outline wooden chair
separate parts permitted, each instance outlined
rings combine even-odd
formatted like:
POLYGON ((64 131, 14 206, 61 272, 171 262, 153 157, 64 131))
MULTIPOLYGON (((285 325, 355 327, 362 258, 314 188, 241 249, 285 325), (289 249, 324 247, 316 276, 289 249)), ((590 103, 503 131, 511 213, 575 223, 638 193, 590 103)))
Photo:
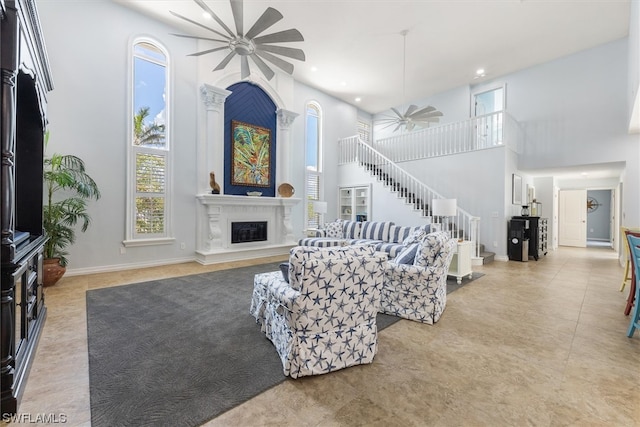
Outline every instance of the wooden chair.
POLYGON ((626 231, 640 232, 640 229, 636 228, 621 227, 621 235, 625 236, 625 244, 623 244, 625 251, 625 269, 624 274, 620 288, 620 292, 623 292, 627 282, 632 280, 633 270, 630 264, 630 256, 628 244, 626 244, 626 231))
POLYGON ((640 279, 640 236, 635 236, 628 232, 626 235, 629 245, 631 262, 634 268, 635 277, 631 287, 635 287, 635 305, 631 319, 627 335, 631 338, 634 335, 635 329, 640 328, 640 283, 638 283, 638 279, 640 279))
POLYGON ((640 238, 640 232, 629 229, 624 229, 625 237, 626 242, 627 240, 627 248, 629 252, 629 258, 631 273, 631 282, 629 294, 624 312, 625 315, 629 315, 636 299, 636 288, 638 288, 637 282, 638 278, 637 269, 638 260, 633 255, 630 241, 629 240, 629 236, 640 238))

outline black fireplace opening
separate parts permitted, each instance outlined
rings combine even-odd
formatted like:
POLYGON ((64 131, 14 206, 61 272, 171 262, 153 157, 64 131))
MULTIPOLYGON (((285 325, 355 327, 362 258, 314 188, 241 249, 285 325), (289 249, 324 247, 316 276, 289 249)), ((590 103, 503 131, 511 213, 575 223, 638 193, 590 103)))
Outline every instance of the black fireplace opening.
POLYGON ((252 221, 248 222, 231 222, 231 244, 254 242, 267 241, 267 221, 252 221))

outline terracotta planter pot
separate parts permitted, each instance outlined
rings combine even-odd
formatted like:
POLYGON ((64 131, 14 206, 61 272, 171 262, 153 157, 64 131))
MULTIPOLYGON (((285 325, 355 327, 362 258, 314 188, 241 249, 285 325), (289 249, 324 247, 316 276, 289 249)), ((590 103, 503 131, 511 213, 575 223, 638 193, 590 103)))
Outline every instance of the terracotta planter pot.
POLYGON ((64 275, 66 271, 66 267, 59 264, 59 258, 53 258, 49 259, 45 259, 43 262, 43 268, 44 272, 43 277, 43 287, 53 286, 64 275))

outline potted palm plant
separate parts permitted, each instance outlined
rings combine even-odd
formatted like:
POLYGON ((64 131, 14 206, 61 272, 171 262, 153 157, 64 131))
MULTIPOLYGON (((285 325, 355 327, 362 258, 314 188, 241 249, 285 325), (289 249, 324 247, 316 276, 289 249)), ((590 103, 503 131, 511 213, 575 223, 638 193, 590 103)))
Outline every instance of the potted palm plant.
POLYGON ((76 225, 81 225, 81 231, 85 232, 90 224, 91 219, 87 212, 87 202, 92 199, 96 200, 100 198, 100 193, 96 183, 86 172, 83 160, 73 155, 54 154, 44 159, 44 185, 47 199, 43 209, 43 225, 45 233, 48 238, 44 248, 44 286, 50 286, 54 284, 62 277, 66 270, 67 260, 67 253, 66 248, 75 241, 75 232, 76 225))

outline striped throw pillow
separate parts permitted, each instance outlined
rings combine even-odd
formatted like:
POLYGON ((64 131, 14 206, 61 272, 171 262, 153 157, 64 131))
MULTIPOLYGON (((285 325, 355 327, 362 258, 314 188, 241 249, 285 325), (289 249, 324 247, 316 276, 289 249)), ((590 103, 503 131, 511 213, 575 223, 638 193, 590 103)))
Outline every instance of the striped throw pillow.
POLYGON ((408 246, 399 253, 395 258, 393 262, 397 264, 404 264, 413 265, 418 249, 420 245, 419 243, 415 243, 409 246, 408 246))

